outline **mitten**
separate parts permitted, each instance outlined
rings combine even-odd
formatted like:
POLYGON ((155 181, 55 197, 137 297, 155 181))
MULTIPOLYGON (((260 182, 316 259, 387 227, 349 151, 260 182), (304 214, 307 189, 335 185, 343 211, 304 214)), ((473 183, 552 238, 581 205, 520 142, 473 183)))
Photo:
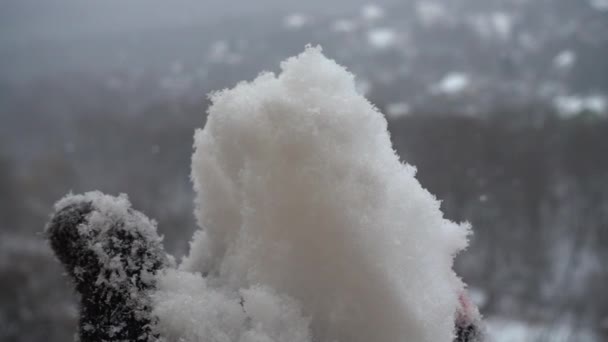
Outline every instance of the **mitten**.
POLYGON ((139 212, 131 209, 126 196, 114 197, 95 192, 74 196, 68 196, 56 204, 56 212, 46 227, 46 231, 51 247, 71 278, 80 297, 79 337, 82 342, 105 341, 154 341, 155 337, 151 330, 155 320, 150 315, 151 310, 150 293, 155 289, 155 273, 170 264, 170 259, 163 250, 162 241, 156 231, 155 223, 139 212))

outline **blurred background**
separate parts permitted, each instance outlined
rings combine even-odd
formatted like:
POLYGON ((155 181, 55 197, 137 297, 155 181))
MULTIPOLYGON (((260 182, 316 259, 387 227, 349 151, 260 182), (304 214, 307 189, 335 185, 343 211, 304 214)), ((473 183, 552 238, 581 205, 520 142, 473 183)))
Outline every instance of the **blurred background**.
POLYGON ((111 194, 128 193, 135 207, 157 220, 168 250, 178 257, 184 255, 194 229, 189 164, 194 128, 204 126, 208 92, 253 79, 262 70, 277 71, 280 61, 303 50, 306 43, 322 44, 325 54, 356 73, 358 88, 386 114, 395 147, 404 160, 418 167, 420 182, 443 201, 442 208, 450 219, 471 221, 475 232, 470 248, 457 259, 457 267, 485 317, 495 341, 608 341, 608 0, 380 0, 376 1, 196 0, 92 0, 0 0, 0 341, 70 341, 76 333, 77 302, 66 277, 40 234, 55 201, 66 193, 98 189, 111 194))

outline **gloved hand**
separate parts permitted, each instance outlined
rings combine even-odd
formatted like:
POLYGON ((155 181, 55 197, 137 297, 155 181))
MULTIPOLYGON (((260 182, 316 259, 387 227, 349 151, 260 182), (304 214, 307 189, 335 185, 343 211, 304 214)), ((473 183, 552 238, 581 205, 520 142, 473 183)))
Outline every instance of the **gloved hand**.
POLYGON ((79 335, 82 342, 95 341, 156 341, 156 336, 152 332, 155 320, 150 314, 151 309, 150 294, 155 288, 155 275, 158 270, 171 266, 171 258, 164 252, 161 239, 157 234, 155 224, 144 215, 128 207, 126 198, 115 198, 98 194, 88 194, 81 196, 68 196, 56 205, 56 212, 46 227, 46 231, 51 247, 71 278, 80 297, 79 335))

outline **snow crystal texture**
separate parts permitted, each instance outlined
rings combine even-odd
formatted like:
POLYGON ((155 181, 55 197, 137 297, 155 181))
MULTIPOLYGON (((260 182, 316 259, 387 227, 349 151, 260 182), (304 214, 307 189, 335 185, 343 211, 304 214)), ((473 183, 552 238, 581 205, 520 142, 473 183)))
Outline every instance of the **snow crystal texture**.
POLYGON ((164 272, 159 280, 154 312, 159 318, 160 331, 171 340, 204 341, 297 341, 339 342, 451 341, 454 337, 454 322, 463 285, 452 269, 454 255, 467 246, 468 225, 453 223, 443 217, 438 200, 420 185, 415 176, 415 168, 401 162, 393 149, 384 116, 355 89, 354 75, 323 55, 320 48, 308 47, 303 53, 282 63, 281 74, 263 73, 253 81, 211 95, 212 104, 205 127, 195 133, 192 177, 196 193, 196 215, 200 229, 191 242, 191 250, 178 269, 164 272))
POLYGON ((55 205, 56 212, 46 228, 46 233, 49 238, 51 246, 71 277, 80 296, 80 305, 79 340, 83 342, 96 341, 133 341, 150 342, 157 341, 157 337, 152 331, 151 326, 155 319, 149 315, 152 310, 150 294, 155 290, 155 274, 160 269, 172 265, 173 261, 162 249, 162 238, 157 235, 155 222, 150 220, 143 214, 132 209, 126 196, 113 197, 97 192, 90 192, 82 195, 68 195, 55 205))

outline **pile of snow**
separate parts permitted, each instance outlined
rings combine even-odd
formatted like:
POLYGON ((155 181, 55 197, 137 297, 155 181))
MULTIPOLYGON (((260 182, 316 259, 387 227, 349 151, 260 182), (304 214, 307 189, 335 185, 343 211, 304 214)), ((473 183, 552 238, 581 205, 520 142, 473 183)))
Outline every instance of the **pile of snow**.
POLYGON ((299 304, 287 296, 277 294, 267 287, 255 286, 237 291, 216 286, 199 274, 173 270, 168 270, 159 277, 158 290, 154 296, 154 315, 160 318, 158 330, 167 341, 205 342, 210 341, 268 342, 275 341, 311 342, 309 325, 310 319, 302 315, 299 304))
POLYGON ((159 318, 160 333, 173 341, 310 341, 327 342, 452 341, 454 333, 454 322, 463 285, 452 269, 453 257, 467 245, 468 225, 454 223, 444 218, 438 200, 420 185, 415 176, 415 168, 401 162, 392 147, 385 117, 355 89, 354 76, 333 61, 324 57, 320 48, 309 47, 301 54, 282 63, 280 74, 264 73, 254 80, 214 94, 205 128, 196 132, 192 165, 192 176, 196 192, 196 217, 201 228, 191 242, 191 250, 178 270, 166 271, 159 276, 154 312, 159 318))

